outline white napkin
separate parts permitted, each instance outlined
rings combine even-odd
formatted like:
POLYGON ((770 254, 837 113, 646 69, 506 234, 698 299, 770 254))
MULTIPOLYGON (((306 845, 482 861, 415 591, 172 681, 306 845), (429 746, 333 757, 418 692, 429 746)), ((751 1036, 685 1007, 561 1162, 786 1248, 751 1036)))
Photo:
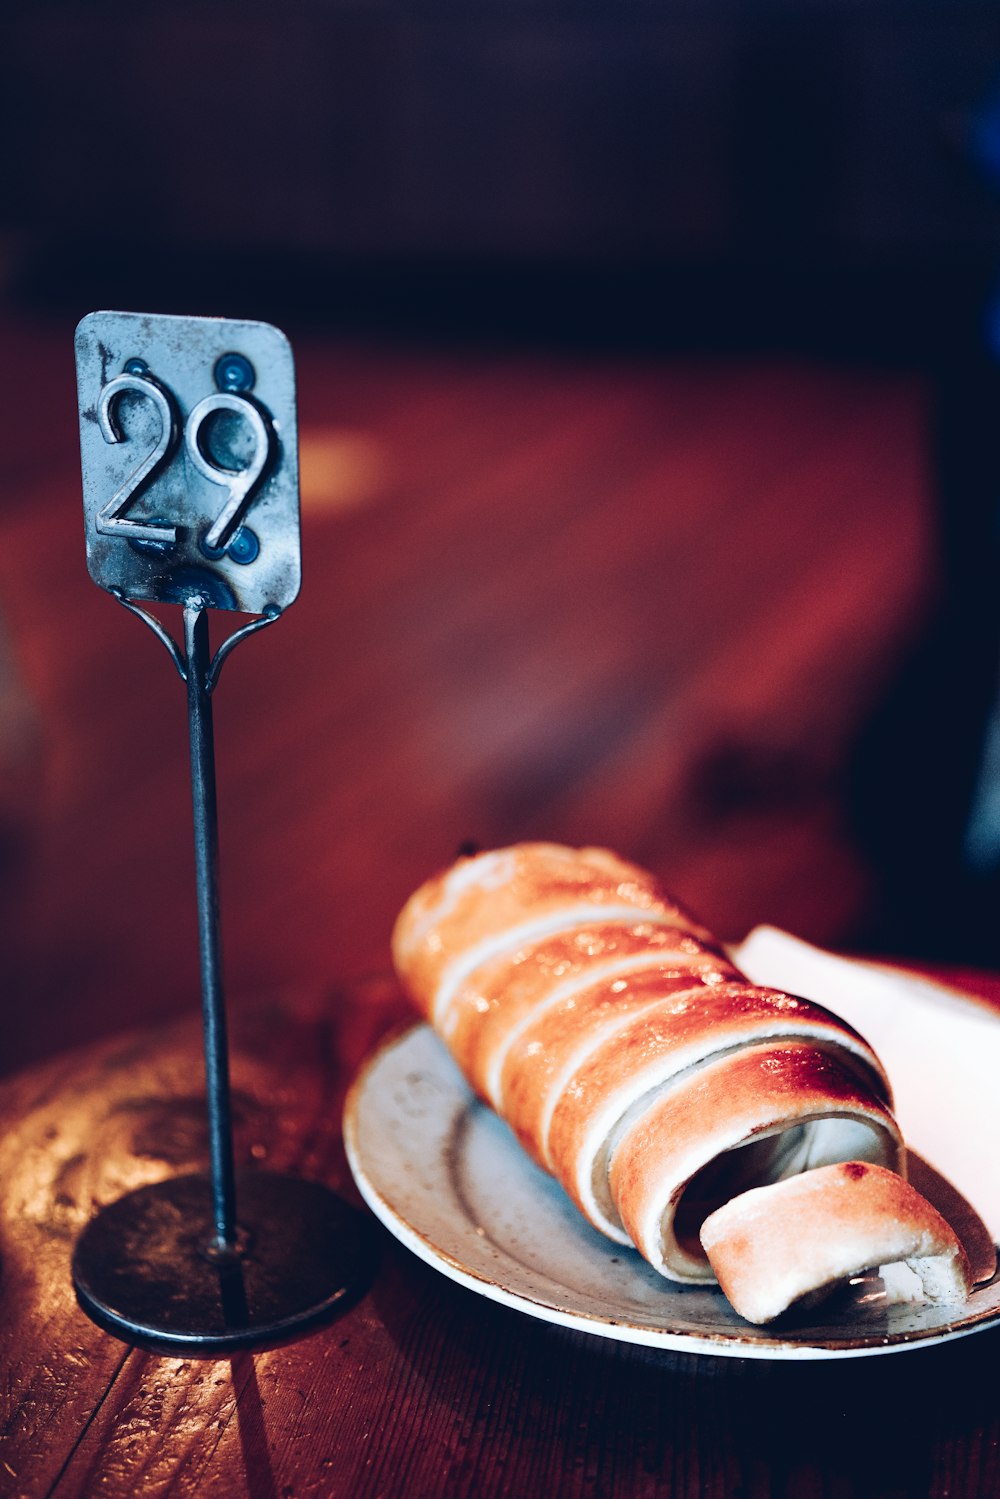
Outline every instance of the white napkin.
POLYGON ((730 952, 734 962, 753 983, 776 987, 823 1004, 851 1024, 868 1040, 884 1064, 895 1094, 895 1114, 906 1142, 963 1193, 1000 1243, 1000 1020, 982 1003, 939 984, 890 967, 838 957, 771 927, 758 927, 730 952))

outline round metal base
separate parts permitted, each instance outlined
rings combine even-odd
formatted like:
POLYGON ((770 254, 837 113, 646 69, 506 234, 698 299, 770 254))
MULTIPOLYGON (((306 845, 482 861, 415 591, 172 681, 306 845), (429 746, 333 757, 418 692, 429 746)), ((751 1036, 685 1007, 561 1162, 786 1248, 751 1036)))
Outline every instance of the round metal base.
POLYGON ((73 1277, 80 1306, 103 1328, 126 1341, 192 1352, 221 1352, 279 1341, 322 1321, 350 1292, 360 1290, 370 1263, 370 1232, 365 1218, 320 1183, 263 1172, 240 1175, 237 1184, 238 1251, 221 1257, 211 1249, 214 1232, 211 1184, 207 1175, 183 1176, 138 1189, 101 1210, 80 1235, 73 1257, 73 1277))

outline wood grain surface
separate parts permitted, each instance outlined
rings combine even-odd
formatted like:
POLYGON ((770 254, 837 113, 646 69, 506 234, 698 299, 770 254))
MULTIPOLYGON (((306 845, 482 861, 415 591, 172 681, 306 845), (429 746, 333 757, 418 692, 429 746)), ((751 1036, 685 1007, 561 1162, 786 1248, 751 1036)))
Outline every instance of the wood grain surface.
MULTIPOLYGON (((0 1089, 0 1366, 4 1371, 0 1491, 20 1499, 179 1495, 288 1499, 333 1496, 596 1496, 799 1496, 982 1499, 1000 1486, 1000 1418, 992 1373, 998 1349, 996 1332, 882 1358, 788 1365, 647 1351, 545 1324, 484 1300, 426 1267, 374 1224, 370 1278, 359 1297, 329 1325, 283 1347, 224 1358, 178 1358, 132 1349, 99 1331, 76 1306, 68 1273, 72 1241, 95 1207, 133 1186, 206 1164, 197 1027, 184 1021, 99 1043, 33 1069, 0 1089)), ((374 983, 235 1014, 234 1082, 239 1160, 322 1179, 358 1203, 341 1150, 340 1117, 346 1085, 378 1036, 407 1013, 392 984, 374 983)))

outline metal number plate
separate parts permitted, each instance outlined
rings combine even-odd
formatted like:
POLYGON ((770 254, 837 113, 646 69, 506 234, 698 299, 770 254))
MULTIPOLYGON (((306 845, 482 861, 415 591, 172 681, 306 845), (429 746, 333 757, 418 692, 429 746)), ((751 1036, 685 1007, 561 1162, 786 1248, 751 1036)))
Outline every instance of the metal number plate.
POLYGON ((297 596, 301 579, 297 442, 294 368, 290 344, 276 327, 252 321, 95 311, 83 319, 75 334, 88 569, 94 582, 131 600, 187 604, 199 597, 210 607, 253 613, 286 608, 297 596))

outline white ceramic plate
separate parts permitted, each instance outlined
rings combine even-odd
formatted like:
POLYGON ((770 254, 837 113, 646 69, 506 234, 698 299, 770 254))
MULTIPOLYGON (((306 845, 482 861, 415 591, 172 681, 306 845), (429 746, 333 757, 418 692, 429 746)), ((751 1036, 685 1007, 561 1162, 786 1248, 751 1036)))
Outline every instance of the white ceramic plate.
POLYGON ((557 1184, 530 1161, 499 1117, 476 1100, 443 1045, 427 1026, 420 1025, 382 1044, 350 1090, 345 1117, 345 1140, 352 1171, 366 1202, 392 1233, 423 1260, 473 1291, 538 1318, 606 1337, 671 1350, 742 1357, 812 1359, 894 1352, 931 1345, 1000 1324, 1000 1275, 978 1288, 961 1308, 891 1301, 878 1276, 862 1277, 810 1315, 819 1319, 776 1330, 753 1327, 738 1317, 717 1287, 680 1287, 661 1278, 635 1251, 617 1246, 588 1225, 557 1184))

